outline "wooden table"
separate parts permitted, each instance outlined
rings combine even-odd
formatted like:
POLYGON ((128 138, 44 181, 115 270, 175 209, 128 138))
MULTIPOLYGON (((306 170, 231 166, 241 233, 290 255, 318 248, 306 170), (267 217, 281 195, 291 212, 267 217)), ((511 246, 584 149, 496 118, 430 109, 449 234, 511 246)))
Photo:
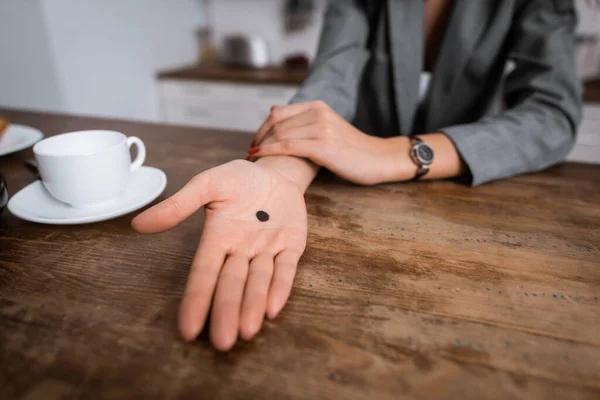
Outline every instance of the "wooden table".
MULTIPOLYGON (((20 221, 6 210, 0 217, 0 399, 51 399, 65 398, 270 399, 280 398, 307 399, 491 398, 600 399, 600 167, 572 164, 471 189, 450 181, 357 187, 326 175, 316 181, 306 195, 309 214, 309 244, 302 259, 289 303, 276 321, 267 322, 254 342, 240 343, 228 355, 215 352, 204 336, 192 344, 183 344, 176 332, 177 308, 202 225, 202 215, 197 215, 170 232, 153 236, 139 236, 128 227, 132 215, 106 222, 72 227, 48 226, 20 221)), ((148 148, 147 164, 164 169, 170 181, 162 198, 173 193, 197 172, 245 154, 248 136, 180 127, 1 110, 0 114, 15 122, 38 127, 48 135, 85 128, 113 128, 144 139, 148 148)), ((36 178, 22 163, 31 150, 0 158, 0 167, 13 194, 36 178)))

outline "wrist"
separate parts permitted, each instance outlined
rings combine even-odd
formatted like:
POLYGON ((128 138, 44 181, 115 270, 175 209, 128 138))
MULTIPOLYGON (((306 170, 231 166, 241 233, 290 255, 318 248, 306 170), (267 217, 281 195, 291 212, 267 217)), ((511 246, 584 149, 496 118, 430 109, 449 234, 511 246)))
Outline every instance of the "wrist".
POLYGON ((319 166, 307 159, 289 156, 269 156, 260 158, 256 162, 258 165, 275 170, 280 174, 298 186, 301 191, 305 192, 318 172, 319 166))
POLYGON ((382 182, 390 182, 407 181, 414 178, 417 171, 417 167, 412 160, 410 156, 410 152, 412 145, 410 137, 402 136, 388 138, 378 138, 380 142, 379 145, 380 149, 379 154, 382 156, 379 158, 380 172, 382 182))

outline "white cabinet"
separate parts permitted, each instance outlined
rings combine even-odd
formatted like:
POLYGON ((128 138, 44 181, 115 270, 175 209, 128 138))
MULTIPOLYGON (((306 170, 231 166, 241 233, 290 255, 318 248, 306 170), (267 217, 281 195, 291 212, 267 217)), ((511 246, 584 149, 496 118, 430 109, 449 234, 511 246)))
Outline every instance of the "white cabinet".
POLYGON ((269 110, 272 105, 286 105, 296 91, 299 86, 291 85, 257 84, 241 83, 168 79, 159 81, 164 120, 169 123, 188 125, 211 128, 244 131, 253 134, 269 114, 269 110))
POLYGON ((600 164, 600 104, 589 103, 584 106, 583 111, 583 117, 578 132, 577 138, 573 149, 566 160, 570 161, 600 164))

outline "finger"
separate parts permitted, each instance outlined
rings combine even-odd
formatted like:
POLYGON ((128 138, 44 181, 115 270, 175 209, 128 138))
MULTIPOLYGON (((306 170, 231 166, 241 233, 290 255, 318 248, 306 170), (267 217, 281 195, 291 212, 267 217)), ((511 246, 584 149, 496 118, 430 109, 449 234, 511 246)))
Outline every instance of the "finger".
POLYGON ((223 266, 225 259, 225 252, 217 241, 213 239, 207 239, 203 235, 193 261, 188 278, 185 291, 179 311, 179 329, 181 337, 187 341, 194 340, 202 330, 205 324, 213 296, 218 276, 223 266))
POLYGON ((256 144, 261 143, 264 137, 274 124, 314 108, 321 108, 326 106, 322 101, 314 101, 312 102, 299 103, 282 106, 272 107, 269 117, 263 122, 257 133, 255 138, 256 144))
POLYGON ((241 311, 240 332, 243 339, 249 340, 259 332, 266 312, 268 292, 272 277, 274 260, 272 255, 261 254, 257 256, 251 261, 241 311))
POLYGON ((250 154, 257 157, 261 157, 279 155, 286 155, 307 158, 311 159, 314 163, 321 164, 319 161, 322 149, 322 145, 320 141, 311 139, 293 139, 291 140, 284 140, 273 143, 262 145, 253 149, 250 154))
POLYGON ((275 124, 281 121, 306 111, 311 108, 311 103, 297 103, 284 106, 272 106, 268 118, 263 122, 259 128, 255 137, 255 143, 260 143, 266 134, 272 127, 275 124))
POLYGON ((210 202, 215 201, 212 194, 210 176, 207 170, 191 179, 185 186, 172 196, 163 201, 140 214, 132 220, 132 226, 137 232, 144 233, 153 233, 165 231, 177 225, 195 212, 201 207, 210 202))
POLYGON ((296 272, 301 253, 291 250, 284 250, 277 255, 275 259, 273 276, 269 291, 267 307, 267 316, 271 319, 275 318, 281 310, 289 297, 296 272))
POLYGON ((241 254, 237 253, 227 257, 218 279, 217 287, 213 304, 210 332, 211 341, 216 348, 221 351, 228 351, 236 342, 239 329, 239 323, 242 299, 248 273, 248 258, 241 254))
MULTIPOLYGON (((255 143, 255 147, 263 144, 268 143, 270 138, 276 137, 282 139, 286 134, 295 129, 310 126, 317 129, 317 116, 314 110, 309 110, 277 123, 270 129, 260 142, 255 143)), ((314 128, 311 138, 316 137, 318 131, 314 128)))
POLYGON ((286 140, 311 139, 318 140, 318 131, 321 125, 317 123, 312 123, 308 124, 295 127, 291 127, 286 129, 278 129, 276 134, 268 136, 264 140, 261 145, 257 146, 258 147, 286 140))

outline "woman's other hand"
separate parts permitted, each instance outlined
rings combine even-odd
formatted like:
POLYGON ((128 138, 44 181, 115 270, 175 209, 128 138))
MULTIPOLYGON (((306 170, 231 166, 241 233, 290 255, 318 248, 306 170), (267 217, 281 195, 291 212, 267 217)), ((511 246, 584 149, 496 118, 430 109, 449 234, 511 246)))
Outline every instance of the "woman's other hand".
POLYGON ((307 158, 320 166, 326 167, 343 178, 358 184, 375 184, 388 181, 407 180, 414 176, 416 168, 408 158, 410 147, 410 140, 404 136, 390 140, 365 134, 347 122, 324 103, 320 101, 283 106, 274 106, 269 117, 260 128, 255 138, 254 147, 249 150, 250 156, 259 157, 278 155, 285 155, 307 158))

